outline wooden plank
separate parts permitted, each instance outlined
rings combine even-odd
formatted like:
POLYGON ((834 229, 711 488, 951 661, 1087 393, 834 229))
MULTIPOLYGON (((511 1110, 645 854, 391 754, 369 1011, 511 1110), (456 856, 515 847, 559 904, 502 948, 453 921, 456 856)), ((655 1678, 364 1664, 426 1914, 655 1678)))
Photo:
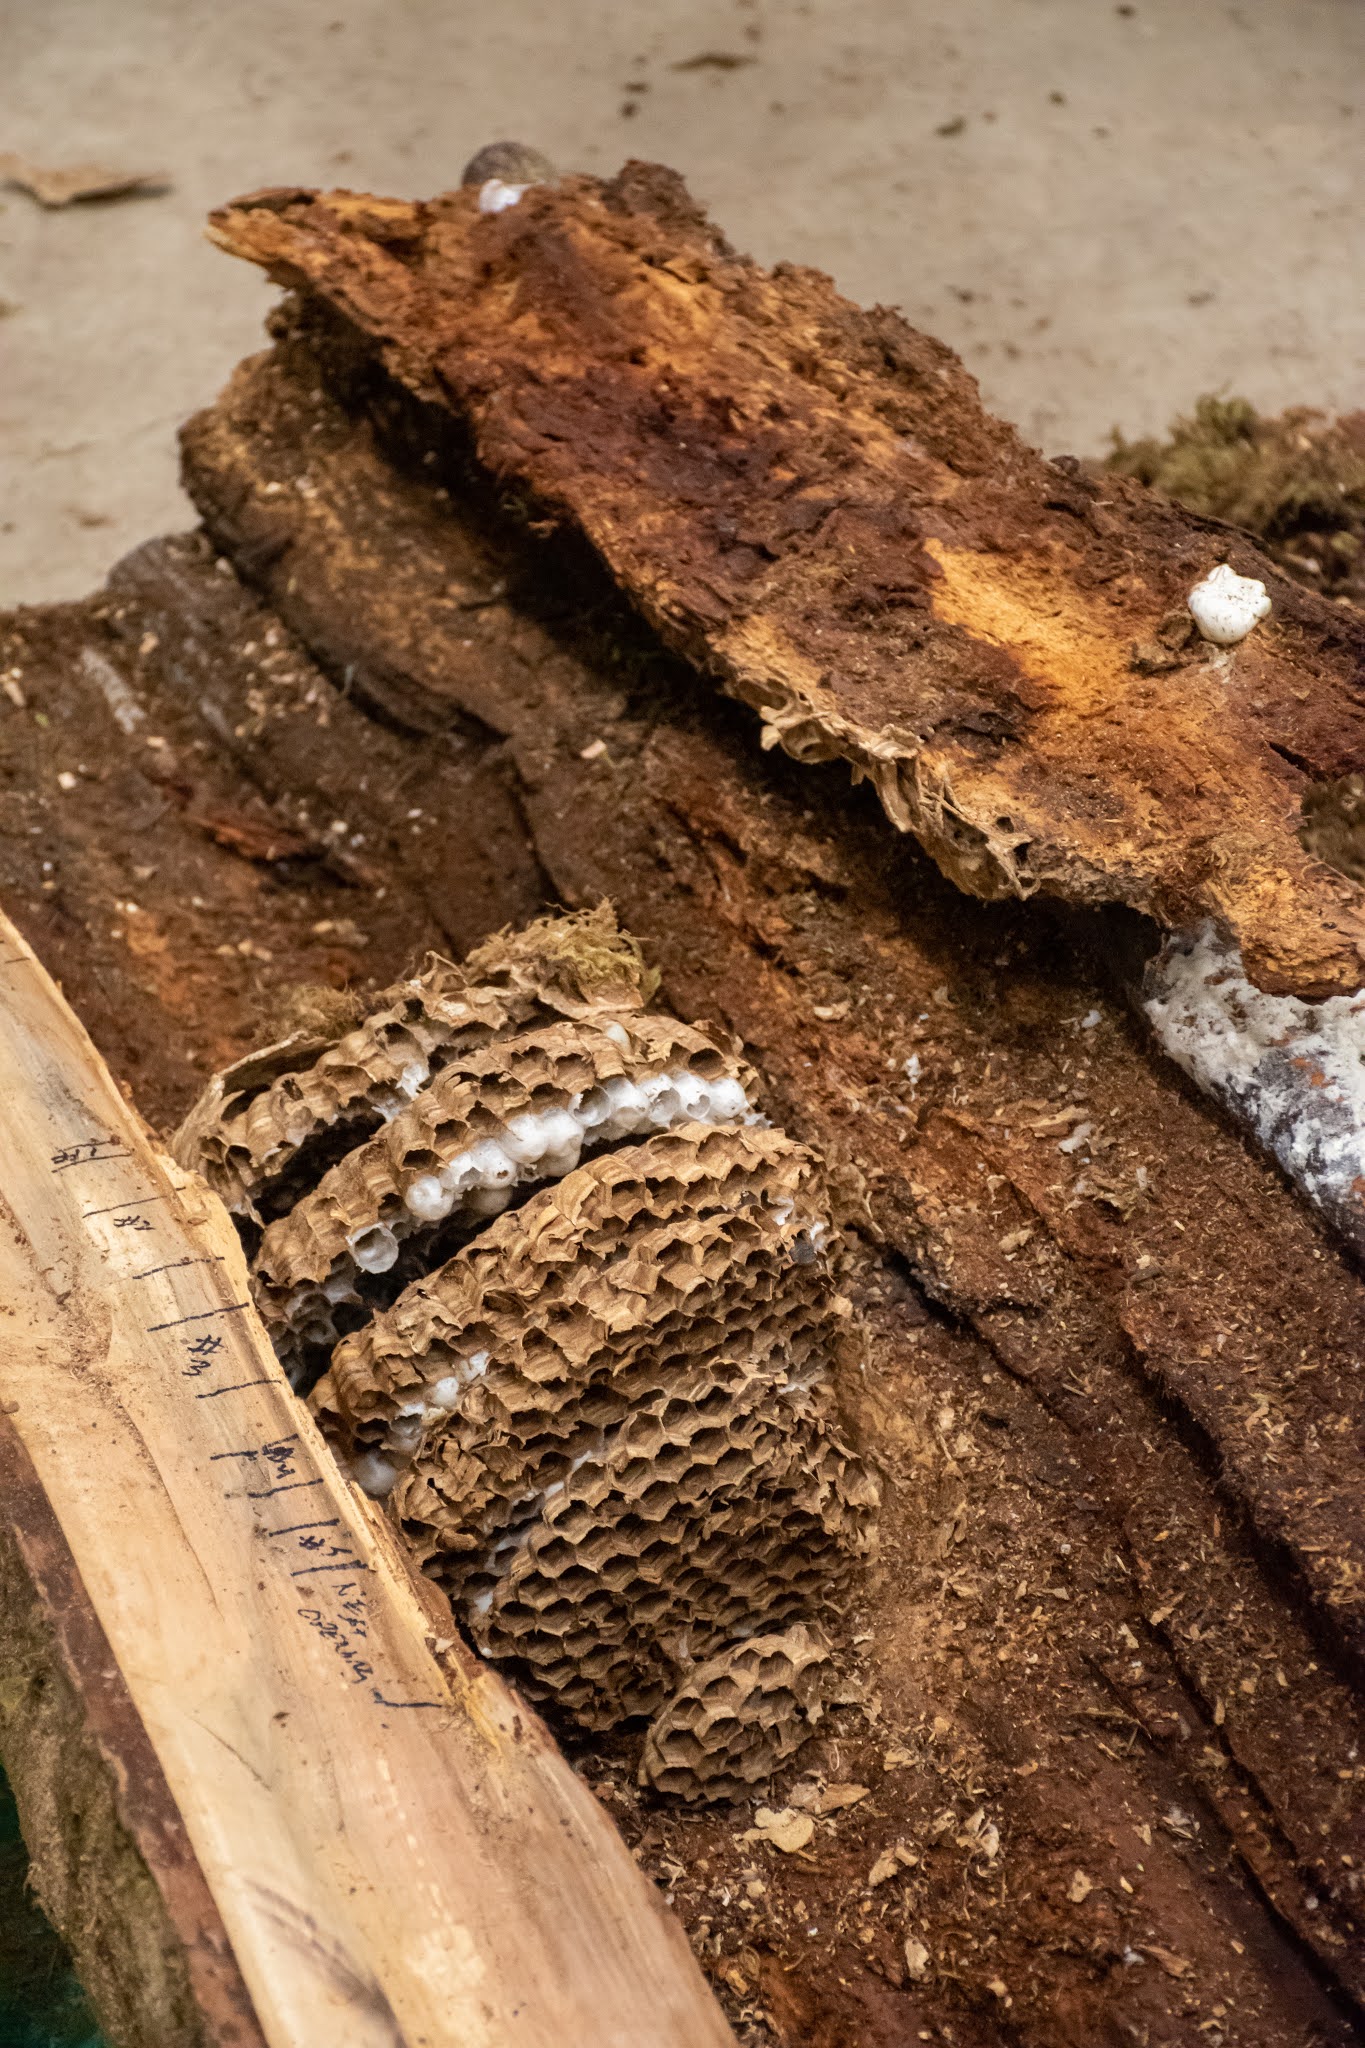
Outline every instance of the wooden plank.
MULTIPOLYGON (((60 1639, 50 1660, 86 1708, 86 1757, 103 1761, 129 1867, 140 1859, 159 1897, 170 1989, 126 1983, 102 2000, 122 2040, 381 2048, 588 2042, 695 2048, 731 2038, 681 1938, 595 1800, 568 1769, 536 1716, 458 1643, 444 1601, 410 1574, 384 1521, 341 1476, 307 1413, 289 1391, 249 1304, 242 1253, 221 1205, 151 1146, 74 1016, 12 925, 0 918, 0 1085, 6 1105, 0 1229, 0 1399, 10 1438, 3 1515, 13 1582, 21 1564, 30 1581, 25 1656, 44 1619, 60 1639)), ((25 1721, 10 1703, 0 1728, 25 1810, 44 1809, 42 1773, 59 1752, 17 1741, 25 1721)), ((80 1966, 85 1925, 68 1930, 80 1966)), ((0 1661, 21 1668, 13 1640, 0 1661)))
POLYGON ((406 388, 471 431, 481 460, 583 534, 658 631, 763 717, 764 740, 807 760, 844 758, 959 885, 986 898, 1044 892, 1086 903, 1121 901, 1177 929, 1211 915, 1235 935, 1257 985, 1310 998, 1358 988, 1365 937, 1360 887, 1309 856, 1297 838, 1304 790, 1365 763, 1365 723, 1357 683, 1365 632, 1357 616, 1299 589, 1236 532, 1192 517, 1128 481, 1047 462, 981 407, 975 385, 949 351, 882 308, 862 313, 817 273, 786 264, 767 272, 728 249, 669 171, 634 163, 610 183, 583 176, 533 190, 504 214, 480 214, 472 191, 420 203, 294 190, 256 194, 215 213, 213 239, 336 309, 406 388), (1228 656, 1195 639, 1173 649, 1156 636, 1183 621, 1189 589, 1221 559, 1271 587, 1275 616, 1228 656))

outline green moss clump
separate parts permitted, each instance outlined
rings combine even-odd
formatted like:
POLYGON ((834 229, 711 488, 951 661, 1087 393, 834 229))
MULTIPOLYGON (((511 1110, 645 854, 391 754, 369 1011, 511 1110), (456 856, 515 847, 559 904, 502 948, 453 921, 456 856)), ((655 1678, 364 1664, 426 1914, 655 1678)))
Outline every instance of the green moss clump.
POLYGON ((17 1812, 9 1786, 0 1773, 0 2043, 5 2048, 106 2048, 61 1941, 37 1906, 28 1887, 28 1858, 19 1832, 17 1812))
POLYGON ((658 988, 659 973, 647 966, 639 940, 620 929, 613 907, 605 901, 591 910, 547 915, 516 932, 503 932, 470 953, 464 966, 471 983, 486 981, 535 987, 554 997, 566 1015, 614 999, 628 1004, 647 1003, 658 988))
POLYGON ((1255 535, 1276 562, 1299 581, 1330 596, 1365 602, 1365 412, 1333 420, 1311 408, 1294 408, 1274 417, 1261 416, 1246 399, 1207 396, 1198 399, 1192 416, 1177 420, 1167 439, 1124 440, 1116 430, 1105 468, 1141 479, 1194 513, 1232 523, 1255 535))

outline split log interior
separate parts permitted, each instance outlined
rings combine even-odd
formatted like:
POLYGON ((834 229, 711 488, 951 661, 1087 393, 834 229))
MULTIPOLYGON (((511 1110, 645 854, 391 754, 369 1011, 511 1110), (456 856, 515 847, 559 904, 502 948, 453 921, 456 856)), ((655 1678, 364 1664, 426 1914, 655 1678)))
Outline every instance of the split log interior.
MULTIPOLYGON (((870 2045, 932 2032, 965 2043, 1201 2038, 1269 2048, 1358 2038, 1365 1577, 1360 1273, 1288 1187, 1153 1050, 1118 993, 1117 967, 1156 938, 1127 912, 1086 917, 960 895, 835 764, 761 754, 753 721, 667 648, 613 585, 585 533, 653 616, 664 617, 576 499, 569 531, 543 533, 547 473, 517 462, 511 484, 482 465, 486 417, 463 390, 417 400, 393 370, 386 331, 305 294, 276 319, 276 341, 185 434, 186 471, 206 532, 139 549, 89 603, 14 618, 0 660, 25 697, 2 721, 6 901, 150 1116, 169 1127, 209 1068, 249 1045, 297 981, 389 980, 424 943, 456 948, 542 904, 612 898, 659 963, 672 1007, 739 1031, 786 1126, 827 1151, 867 1257, 859 1294, 875 1335, 866 1381, 847 1390, 864 1449, 886 1472, 885 1568, 853 1630, 867 1685, 772 1794, 779 1807, 803 1768, 870 1788, 795 1857, 745 1840, 750 1812, 688 1819, 638 1797, 629 1737, 572 1752, 677 1909, 746 2041, 870 2045), (874 1887, 868 1873, 899 1842, 907 1859, 874 1887)), ((1359 894, 1294 864, 1295 777, 1285 767, 1273 831, 1308 924, 1283 925, 1246 899, 1248 951, 1298 933, 1295 973, 1348 974, 1327 922, 1359 894)), ((1326 609, 1275 585, 1284 630, 1271 651, 1304 730, 1346 701, 1326 609)), ((1204 547, 1209 532, 1132 494, 1104 510, 1119 555, 1135 532, 1204 547)), ((1197 876, 1128 896, 1171 915, 1212 901, 1197 876)), ((1131 593, 1103 630, 1116 665, 1139 627, 1131 593)), ((957 459, 989 465, 1004 433, 987 421, 957 459)), ((673 612, 668 638, 725 669, 673 612)), ((1023 576, 1003 528, 991 573, 1023 576)), ((690 263, 700 230, 663 222, 690 263)), ((938 457, 954 460, 952 408, 938 457)))

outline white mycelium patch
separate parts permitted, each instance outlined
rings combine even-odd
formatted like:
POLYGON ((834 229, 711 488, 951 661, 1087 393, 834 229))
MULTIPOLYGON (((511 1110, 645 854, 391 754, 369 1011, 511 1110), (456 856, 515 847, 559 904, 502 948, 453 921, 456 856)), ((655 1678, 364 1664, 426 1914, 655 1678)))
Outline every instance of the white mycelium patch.
POLYGON ((1271 613, 1272 602, 1263 582, 1238 575, 1227 563, 1216 566, 1189 594, 1188 605, 1203 638, 1219 646, 1235 645, 1247 636, 1258 622, 1271 613))
POLYGON ((1312 1003, 1260 992, 1244 977, 1240 952, 1207 926, 1169 942, 1149 972, 1144 1008, 1161 1045, 1200 1086, 1230 1109, 1310 1199, 1358 1249, 1365 1251, 1365 991, 1312 1003))
POLYGON ((487 180, 480 188, 478 204, 480 213, 499 213, 516 205, 529 187, 525 184, 508 183, 495 177, 487 180))

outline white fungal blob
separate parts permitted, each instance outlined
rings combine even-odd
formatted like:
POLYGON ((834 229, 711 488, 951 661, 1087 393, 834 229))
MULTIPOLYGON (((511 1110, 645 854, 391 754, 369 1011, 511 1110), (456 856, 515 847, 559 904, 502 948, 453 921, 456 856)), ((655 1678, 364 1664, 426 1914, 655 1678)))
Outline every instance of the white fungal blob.
POLYGON ((495 177, 487 180, 480 188, 478 205, 480 213, 495 214, 516 206, 529 187, 525 184, 508 183, 495 177))
POLYGON ((1257 623, 1271 613, 1272 602, 1264 584, 1258 579, 1241 577, 1227 563, 1217 565, 1189 594, 1188 605, 1203 638, 1219 646, 1232 646, 1245 638, 1257 623))
POLYGON ((1169 942, 1149 971, 1144 1010, 1161 1045, 1204 1090, 1223 1102, 1305 1194, 1359 1250, 1365 1246, 1365 990, 1315 1003, 1260 992, 1245 977, 1239 950, 1206 926, 1169 942))

